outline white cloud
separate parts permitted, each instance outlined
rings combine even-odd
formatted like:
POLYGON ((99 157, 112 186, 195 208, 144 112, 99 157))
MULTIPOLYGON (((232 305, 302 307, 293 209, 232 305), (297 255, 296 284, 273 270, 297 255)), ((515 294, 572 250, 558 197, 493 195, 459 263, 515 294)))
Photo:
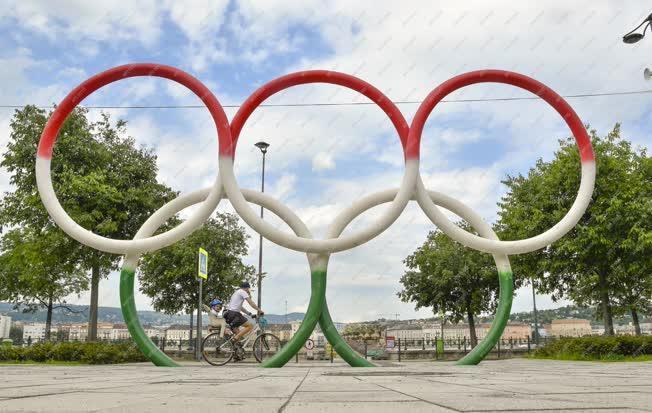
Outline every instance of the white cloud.
MULTIPOLYGON (((153 3, 141 13, 133 12, 144 3, 107 11, 107 2, 55 10, 26 1, 12 6, 4 13, 39 34, 78 40, 78 50, 92 57, 105 42, 130 39, 153 49, 160 48, 161 21, 167 14, 189 40, 179 53, 167 51, 169 59, 179 58, 197 72, 223 103, 240 102, 260 83, 286 72, 310 69, 330 69, 351 73, 375 85, 393 100, 421 101, 438 83, 463 72, 487 67, 514 70, 534 77, 563 94, 643 89, 641 48, 649 45, 622 46, 621 35, 644 17, 645 1, 632 2, 627 9, 614 2, 581 0, 572 4, 558 0, 536 5, 505 0, 449 3, 415 2, 396 8, 393 2, 312 1, 237 2, 230 12, 223 1, 212 3, 200 13, 180 3, 153 3), (212 70, 218 62, 243 62, 251 63, 261 78, 249 79, 252 88, 234 96, 219 90, 225 78, 212 70), (296 51, 301 57, 291 62, 281 58, 296 51)), ((403 171, 402 151, 390 122, 376 106, 259 109, 252 115, 241 133, 235 167, 241 187, 259 187, 260 153, 252 144, 262 137, 271 144, 267 166, 271 194, 286 201, 319 237, 337 214, 359 196, 398 185, 403 171), (355 179, 344 179, 336 172, 350 161, 355 179), (307 176, 297 165, 312 165, 319 178, 307 176), (365 160, 384 163, 383 170, 367 170, 365 160)), ((496 203, 502 192, 501 177, 527 169, 538 157, 551 157, 558 139, 569 134, 560 116, 540 101, 507 102, 440 103, 428 119, 421 148, 423 178, 427 186, 463 200, 489 221, 495 219, 496 203), (461 166, 453 161, 472 145, 487 145, 487 139, 499 139, 506 149, 481 166, 461 166)), ((351 251, 335 254, 330 263, 328 297, 335 320, 373 319, 380 313, 398 312, 405 318, 415 314, 412 306, 396 299, 404 258, 421 243, 432 226, 413 203, 392 227, 372 241, 351 251)), ((212 182, 217 171, 214 128, 210 117, 200 110, 177 113, 177 125, 159 127, 155 115, 143 114, 130 118, 130 134, 157 148, 162 178, 176 189, 196 189, 212 182)), ((306 256, 265 242, 265 267, 269 274, 264 298, 271 312, 283 313, 285 297, 290 309, 305 309, 308 291, 306 256)), ((652 140, 649 128, 633 127, 634 121, 650 119, 649 95, 568 100, 584 121, 603 131, 622 120, 629 139, 649 147, 652 140)), ((322 85, 296 87, 270 98, 270 102, 332 102, 364 101, 362 97, 341 87, 322 85)), ((35 62, 25 51, 1 66, 11 69, 2 79, 3 87, 14 87, 13 96, 23 98, 30 87, 24 70, 35 62)), ((473 85, 450 95, 447 99, 526 96, 525 92, 503 85, 473 85)), ((195 97, 169 81, 165 89, 174 102, 196 103, 195 97)), ((60 96, 61 86, 51 85, 31 94, 31 98, 49 102, 51 96, 60 96)), ((380 206, 355 220, 347 232, 368 224, 384 209, 380 206)), ((515 311, 528 306, 529 293, 519 291, 514 302, 515 311)), ((151 89, 146 83, 126 99, 146 99, 151 89)), ((399 106, 409 123, 418 105, 399 106)), ((256 262, 257 238, 251 238, 249 263, 256 262)), ((224 202, 219 210, 231 210, 224 202)))
POLYGON ((116 8, 115 2, 107 0, 101 0, 90 2, 79 0, 72 0, 62 4, 58 2, 46 2, 35 0, 24 0, 12 2, 0 10, 0 17, 15 19, 19 25, 34 32, 47 36, 51 40, 74 40, 89 39, 114 42, 122 40, 133 40, 141 42, 146 45, 153 45, 160 35, 161 9, 158 2, 154 0, 136 0, 116 8))
POLYGON ((272 188, 269 192, 277 199, 282 201, 296 193, 296 183, 297 177, 292 174, 284 174, 278 179, 272 188))
POLYGON ((312 164, 312 170, 315 171, 334 169, 335 167, 335 163, 331 154, 324 152, 319 152, 313 157, 312 164))
POLYGON ((184 33, 192 42, 201 42, 214 35, 220 28, 224 20, 224 14, 229 2, 226 0, 214 1, 216 0, 197 0, 190 2, 167 1, 166 4, 169 9, 170 18, 184 33))

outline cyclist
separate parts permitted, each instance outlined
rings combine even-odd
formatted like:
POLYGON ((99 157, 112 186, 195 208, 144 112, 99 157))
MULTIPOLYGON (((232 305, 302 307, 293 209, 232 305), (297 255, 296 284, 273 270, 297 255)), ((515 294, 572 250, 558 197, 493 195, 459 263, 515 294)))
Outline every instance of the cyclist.
POLYGON ((250 296, 250 284, 246 281, 240 284, 240 288, 234 292, 223 314, 225 320, 229 325, 234 333, 231 339, 234 345, 242 349, 242 347, 239 340, 253 329, 253 324, 241 314, 243 312, 253 318, 253 314, 244 308, 242 307, 245 300, 252 308, 256 310, 258 315, 264 315, 264 313, 253 301, 250 296))
POLYGON ((222 309, 222 305, 223 303, 220 299, 214 298, 210 303, 210 313, 218 317, 220 317, 220 313, 222 309))

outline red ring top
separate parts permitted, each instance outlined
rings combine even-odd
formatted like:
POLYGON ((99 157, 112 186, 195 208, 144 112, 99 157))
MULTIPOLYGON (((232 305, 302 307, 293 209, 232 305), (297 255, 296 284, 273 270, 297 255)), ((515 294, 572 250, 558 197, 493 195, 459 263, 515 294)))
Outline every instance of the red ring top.
POLYGON ((419 107, 410 126, 406 156, 410 159, 419 157, 420 142, 423 129, 428 117, 437 104, 444 98, 455 90, 474 84, 487 82, 509 84, 532 92, 550 104, 562 117, 569 127, 575 138, 578 146, 582 162, 593 161, 594 155, 589 136, 579 117, 568 103, 554 91, 540 82, 527 76, 514 72, 499 70, 479 70, 458 75, 446 81, 431 91, 419 107))
POLYGON ((220 155, 234 157, 238 138, 244 124, 256 108, 269 97, 278 92, 293 86, 311 83, 325 83, 343 86, 358 92, 370 99, 382 109, 390 119, 398 133, 404 153, 408 136, 409 126, 397 106, 379 90, 372 85, 354 76, 339 72, 323 70, 310 70, 297 72, 282 76, 271 81, 262 86, 249 96, 237 112, 231 123, 231 139, 227 141, 220 138, 220 155))
POLYGON ((108 84, 125 78, 141 76, 154 76, 169 79, 184 85, 200 98, 207 107, 215 123, 219 137, 225 136, 230 140, 230 130, 228 120, 224 111, 218 100, 206 86, 188 73, 171 66, 147 63, 134 63, 113 68, 100 73, 86 80, 70 92, 57 107, 48 121, 42 133, 38 148, 37 155, 42 158, 51 159, 54 145, 60 128, 67 117, 82 100, 98 89, 108 84))

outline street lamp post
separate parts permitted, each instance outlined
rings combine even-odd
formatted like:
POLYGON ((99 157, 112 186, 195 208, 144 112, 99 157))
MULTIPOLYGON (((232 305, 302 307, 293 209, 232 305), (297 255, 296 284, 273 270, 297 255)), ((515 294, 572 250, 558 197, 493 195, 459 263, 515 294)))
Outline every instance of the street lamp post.
MULTIPOLYGON (((258 277, 257 282, 258 286, 257 304, 258 308, 261 308, 262 290, 262 280, 263 276, 262 267, 262 259, 263 251, 262 247, 263 243, 263 237, 259 233, 259 249, 258 272, 258 277)), ((265 174, 265 164, 267 149, 271 145, 263 141, 255 143, 255 147, 259 148, 262 154, 262 169, 261 190, 264 194, 265 174)), ((261 205, 260 210, 260 217, 262 220, 264 208, 261 205)))
POLYGON ((538 346, 539 342, 538 317, 536 303, 536 296, 534 280, 535 279, 531 278, 532 290, 533 303, 534 319, 534 341, 537 346, 538 346))
MULTIPOLYGON (((623 36, 623 42, 628 44, 632 44, 642 40, 645 36, 646 31, 649 27, 652 33, 652 14, 650 14, 644 21, 631 31, 623 36), (638 34, 637 30, 645 25, 642 32, 638 34)), ((647 67, 644 71, 644 80, 652 80, 652 71, 647 67)))
POLYGON ((623 42, 628 44, 632 44, 637 42, 644 38, 647 28, 651 28, 652 32, 652 14, 650 14, 645 20, 634 29, 628 33, 623 36, 623 42), (642 25, 646 25, 645 26, 640 34, 636 32, 642 25))

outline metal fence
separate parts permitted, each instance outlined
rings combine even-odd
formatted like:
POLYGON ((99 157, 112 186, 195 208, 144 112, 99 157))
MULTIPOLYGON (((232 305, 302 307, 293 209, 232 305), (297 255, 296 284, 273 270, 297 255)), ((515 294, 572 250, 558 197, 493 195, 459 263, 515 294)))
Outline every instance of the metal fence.
MULTIPOLYGON (((371 359, 408 359, 423 358, 452 360, 461 358, 473 348, 469 337, 450 337, 442 339, 437 337, 424 339, 408 339, 400 338, 393 340, 392 347, 387 347, 384 339, 358 340, 348 339, 349 344, 360 353, 371 359)), ((499 340, 490 353, 490 357, 497 358, 507 358, 529 353, 555 339, 555 337, 539 337, 538 344, 530 337, 524 338, 507 338, 499 340)))

